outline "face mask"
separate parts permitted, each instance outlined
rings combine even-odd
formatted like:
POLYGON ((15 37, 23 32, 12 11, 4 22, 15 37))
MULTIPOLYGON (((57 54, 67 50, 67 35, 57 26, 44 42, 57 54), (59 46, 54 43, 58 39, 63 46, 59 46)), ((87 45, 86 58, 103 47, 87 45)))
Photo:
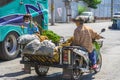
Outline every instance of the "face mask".
POLYGON ((29 20, 28 22, 24 22, 27 24, 31 23, 30 22, 29 20))

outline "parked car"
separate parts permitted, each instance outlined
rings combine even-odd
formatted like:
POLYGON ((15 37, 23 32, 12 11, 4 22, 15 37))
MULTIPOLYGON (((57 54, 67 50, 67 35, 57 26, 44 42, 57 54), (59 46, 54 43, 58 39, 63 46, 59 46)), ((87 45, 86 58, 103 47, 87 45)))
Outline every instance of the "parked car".
POLYGON ((85 22, 95 22, 96 21, 96 17, 95 17, 93 12, 84 12, 80 15, 78 16, 81 17, 85 19, 85 22))
POLYGON ((120 12, 117 12, 113 14, 113 18, 120 18, 120 12))

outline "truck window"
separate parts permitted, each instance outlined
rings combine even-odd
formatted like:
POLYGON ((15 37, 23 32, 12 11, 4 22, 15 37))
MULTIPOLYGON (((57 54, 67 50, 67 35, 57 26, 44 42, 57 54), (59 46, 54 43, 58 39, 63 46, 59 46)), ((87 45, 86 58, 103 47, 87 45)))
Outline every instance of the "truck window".
MULTIPOLYGON (((40 16, 33 17, 33 21, 36 22, 37 22, 38 25, 42 27, 42 21, 43 15, 38 15, 40 16)), ((38 26, 40 33, 41 35, 42 33, 42 29, 39 27, 38 26)))
POLYGON ((36 22, 41 26, 42 20, 43 15, 38 15, 40 16, 33 17, 33 21, 36 22))
POLYGON ((2 7, 13 1, 14 0, 0 0, 0 7, 2 7))

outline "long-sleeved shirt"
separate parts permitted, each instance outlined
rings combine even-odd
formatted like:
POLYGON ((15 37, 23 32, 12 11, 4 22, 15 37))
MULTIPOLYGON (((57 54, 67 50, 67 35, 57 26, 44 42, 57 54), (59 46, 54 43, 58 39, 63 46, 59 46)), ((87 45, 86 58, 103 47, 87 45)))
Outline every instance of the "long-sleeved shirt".
POLYGON ((87 49, 90 54, 93 50, 93 46, 92 41, 94 39, 100 39, 101 37, 101 36, 97 34, 97 33, 93 31, 94 30, 89 27, 84 25, 81 27, 77 27, 74 32, 74 38, 73 43, 74 45, 83 47, 87 49))

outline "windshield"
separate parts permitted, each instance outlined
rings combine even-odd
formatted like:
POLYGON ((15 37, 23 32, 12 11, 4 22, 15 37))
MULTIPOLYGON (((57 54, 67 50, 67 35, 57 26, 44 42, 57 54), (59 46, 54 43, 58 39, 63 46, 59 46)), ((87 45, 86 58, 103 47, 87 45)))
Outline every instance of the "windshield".
POLYGON ((14 0, 0 0, 0 7, 2 7, 13 1, 14 0))
POLYGON ((120 15, 120 13, 116 13, 113 15, 120 15))

